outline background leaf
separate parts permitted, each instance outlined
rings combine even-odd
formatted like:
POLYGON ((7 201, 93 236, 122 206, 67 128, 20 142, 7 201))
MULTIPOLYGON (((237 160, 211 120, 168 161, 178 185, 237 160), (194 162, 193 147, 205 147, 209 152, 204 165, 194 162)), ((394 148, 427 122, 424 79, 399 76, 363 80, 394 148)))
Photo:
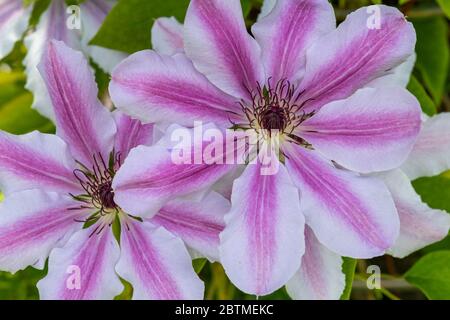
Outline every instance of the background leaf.
POLYGON ((342 294, 340 299, 343 300, 349 300, 350 298, 355 271, 356 265, 357 260, 345 257, 343 259, 342 272, 345 274, 346 284, 343 294, 342 294))
POLYGON ((418 100, 421 106, 423 112, 430 116, 435 115, 437 111, 436 106, 433 101, 429 96, 426 91, 417 79, 416 77, 412 76, 411 77, 411 78, 407 88, 410 92, 414 94, 418 100))

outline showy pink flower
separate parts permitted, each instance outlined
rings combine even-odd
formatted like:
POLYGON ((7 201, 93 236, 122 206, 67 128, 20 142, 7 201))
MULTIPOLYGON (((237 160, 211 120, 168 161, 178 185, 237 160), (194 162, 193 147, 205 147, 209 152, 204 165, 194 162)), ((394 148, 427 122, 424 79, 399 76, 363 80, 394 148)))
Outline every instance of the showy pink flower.
MULTIPOLYGON (((287 0, 269 1, 264 5, 264 14, 252 28, 253 37, 247 33, 239 0, 191 0, 182 34, 175 32, 182 27, 172 20, 158 20, 154 30, 161 54, 151 51, 139 52, 125 60, 113 73, 110 91, 114 102, 119 109, 146 122, 173 122, 192 127, 194 121, 214 122, 222 128, 262 131, 275 129, 279 131, 282 155, 278 174, 260 175, 261 164, 248 165, 233 185, 231 210, 225 217, 226 227, 221 236, 221 261, 230 279, 243 291, 259 295, 267 294, 283 286, 294 276, 300 276, 302 284, 316 284, 302 287, 311 297, 339 297, 344 282, 341 270, 341 256, 368 258, 384 254, 393 245, 399 234, 399 216, 390 192, 381 179, 366 174, 396 169, 405 161, 413 147, 420 129, 420 108, 416 99, 403 86, 390 86, 389 74, 414 54, 415 32, 412 26, 396 8, 378 6, 381 19, 379 28, 370 27, 371 13, 365 8, 357 10, 336 28, 332 6, 325 0, 287 0), (338 281, 319 283, 325 273, 338 281)), ((142 147, 130 154, 114 181, 117 202, 124 208, 155 214, 159 208, 155 204, 180 195, 202 190, 233 170, 233 166, 197 164, 183 166, 172 163, 169 154, 152 147, 142 147)))
MULTIPOLYGON (((116 1, 112 0, 86 0, 77 8, 79 12, 74 12, 72 18, 68 13, 68 7, 64 0, 52 0, 40 17, 35 29, 26 34, 24 42, 28 52, 24 62, 26 67, 27 79, 26 88, 32 92, 34 96, 33 107, 45 116, 53 120, 55 119, 46 88, 38 71, 37 66, 41 59, 49 40, 63 41, 69 46, 77 50, 81 50, 90 57, 104 70, 109 73, 122 60, 126 57, 124 53, 88 44, 97 32, 106 16, 116 1), (79 23, 70 26, 73 19, 79 19, 79 23)), ((30 16, 34 5, 24 6, 24 0, 0 0, 0 55, 0 59, 7 55, 12 49, 16 41, 20 40, 25 31, 29 28, 30 16)))
POLYGON ((0 132, 0 188, 7 198, 0 205, 0 270, 15 272, 30 265, 42 269, 48 256, 48 276, 37 284, 42 299, 112 299, 124 289, 118 276, 133 284, 133 299, 202 299, 204 286, 193 269, 190 256, 181 239, 191 248, 212 259, 218 259, 219 232, 223 229, 222 217, 227 207, 227 200, 212 192, 201 202, 182 199, 165 203, 152 219, 143 219, 133 212, 124 211, 115 202, 112 186, 116 172, 131 150, 138 145, 150 145, 153 141, 153 125, 144 125, 116 111, 112 113, 102 106, 97 97, 97 87, 88 63, 82 54, 71 49, 61 42, 51 41, 47 48, 39 68, 44 79, 54 108, 57 130, 56 136, 35 132, 21 136, 0 132), (113 230, 120 231, 120 247, 113 230))

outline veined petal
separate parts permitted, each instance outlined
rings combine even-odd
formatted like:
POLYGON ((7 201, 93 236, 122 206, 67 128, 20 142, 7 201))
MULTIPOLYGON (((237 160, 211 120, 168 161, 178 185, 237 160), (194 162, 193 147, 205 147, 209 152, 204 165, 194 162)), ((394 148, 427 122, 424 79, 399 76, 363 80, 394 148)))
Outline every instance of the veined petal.
POLYGON ((247 32, 239 0, 192 0, 188 9, 185 21, 185 50, 188 56, 193 62, 196 68, 201 72, 214 84, 227 93, 239 98, 250 98, 249 90, 256 88, 257 82, 264 83, 264 73, 261 62, 259 45, 247 32))
POLYGON ((154 226, 148 222, 141 223, 130 219, 121 233, 121 256, 116 268, 118 274, 133 285, 133 299, 140 300, 198 300, 203 299, 204 285, 194 271, 189 254, 182 241, 163 228, 154 226))
POLYGON ((220 237, 221 241, 220 250, 221 261, 230 280, 241 290, 250 294, 263 295, 269 294, 286 284, 300 266, 301 257, 304 252, 304 218, 300 210, 299 194, 289 177, 285 167, 279 163, 279 169, 277 173, 270 175, 261 175, 261 163, 248 165, 242 176, 233 184, 232 207, 230 211, 225 217, 226 226, 220 237))
POLYGON ((406 88, 410 80, 415 63, 417 57, 415 53, 409 56, 407 60, 398 66, 391 70, 391 71, 388 75, 378 78, 366 85, 369 87, 374 87, 399 86, 406 88))
POLYGON ((212 261, 219 261, 219 235, 224 229, 224 214, 229 211, 230 204, 227 200, 217 193, 211 192, 201 201, 184 200, 180 199, 169 202, 150 220, 151 224, 162 226, 170 232, 183 240, 187 245, 212 261))
POLYGON ((53 247, 62 246, 74 232, 82 228, 83 224, 75 221, 85 218, 90 213, 85 210, 69 210, 77 205, 71 197, 35 189, 18 192, 6 197, 5 201, 0 204, 0 269, 14 273, 30 265, 36 266, 38 261, 45 261, 53 247))
POLYGON ((100 0, 88 0, 90 1, 85 1, 80 5, 82 26, 81 41, 83 51, 91 57, 98 66, 108 73, 111 73, 114 68, 123 60, 128 56, 125 53, 93 45, 89 45, 89 41, 93 38, 99 29, 107 15, 116 1, 100 0))
POLYGON ((409 156, 406 162, 403 164, 402 169, 408 176, 412 180, 424 176, 433 176, 450 169, 450 113, 446 112, 437 115, 427 119, 424 123, 421 131, 412 151, 409 156))
POLYGON ((78 30, 72 30, 66 27, 67 16, 67 7, 64 0, 52 0, 48 8, 41 16, 35 31, 25 37, 24 43, 28 51, 26 56, 24 62, 26 68, 27 80, 25 87, 33 93, 34 98, 32 107, 48 118, 55 120, 55 116, 51 101, 44 81, 37 67, 41 60, 49 41, 53 39, 62 41, 74 49, 79 49, 80 45, 79 34, 78 30))
POLYGON ((388 252, 397 257, 402 258, 428 245, 441 240, 448 235, 450 227, 450 214, 444 211, 432 209, 429 206, 422 202, 419 196, 413 188, 407 176, 400 170, 395 170, 382 175, 382 176, 392 195, 400 218, 400 234, 395 243, 388 252))
POLYGON ((173 55, 177 53, 184 53, 184 46, 183 25, 174 17, 162 17, 155 20, 152 29, 152 48, 160 54, 169 55, 173 55))
POLYGON ((86 60, 80 52, 75 51, 59 41, 51 41, 48 46, 42 62, 39 64, 39 69, 46 83, 52 102, 56 118, 57 134, 67 142, 75 159, 89 166, 93 161, 93 156, 101 154, 107 160, 113 147, 113 142, 116 129, 114 121, 110 113, 100 102, 97 97, 98 89, 92 72, 86 60))
POLYGON ((76 182, 73 171, 76 167, 75 163, 69 152, 66 144, 59 138, 53 135, 42 134, 36 131, 22 136, 17 136, 0 131, 0 188, 4 194, 10 194, 17 191, 36 188, 51 191, 66 193, 73 192, 77 193, 80 189, 80 185, 76 182))
POLYGON ((193 127, 195 121, 213 122, 225 126, 231 126, 230 119, 235 118, 234 113, 240 112, 240 107, 236 99, 224 93, 211 84, 203 75, 196 71, 191 62, 181 53, 174 56, 167 56, 159 55, 153 51, 148 50, 133 54, 118 66, 113 73, 110 89, 112 99, 117 107, 126 113, 145 122, 171 122, 193 127))
MULTIPOLYGON (((156 214, 168 200, 200 191, 213 184, 232 169, 234 165, 227 165, 223 160, 222 164, 208 164, 203 161, 202 155, 200 155, 200 161, 196 163, 193 157, 195 156, 193 151, 191 164, 182 164, 178 163, 172 159, 173 153, 174 152, 165 147, 156 145, 151 147, 140 146, 132 150, 124 163, 117 173, 113 182, 113 186, 115 193, 115 200, 125 211, 134 215, 146 217, 150 217, 156 214)), ((226 155, 219 155, 220 159, 226 155)))
POLYGON ((413 54, 416 40, 415 31, 411 23, 407 22, 404 16, 398 9, 382 5, 377 5, 357 10, 350 14, 344 22, 334 31, 329 33, 321 38, 308 50, 306 60, 306 72, 298 91, 301 95, 299 103, 304 103, 306 109, 313 110, 319 109, 328 102, 346 98, 375 79, 388 74, 391 70, 405 61, 413 54))
POLYGON ((0 59, 1 59, 8 55, 13 48, 15 43, 20 39, 27 28, 32 9, 32 6, 24 7, 23 5, 23 1, 19 0, 0 0, 0 59))
POLYGON ((123 286, 115 272, 114 268, 119 258, 120 252, 119 246, 111 230, 107 227, 99 234, 93 232, 94 225, 89 228, 79 231, 73 235, 64 247, 54 249, 50 255, 48 266, 48 275, 37 283, 41 300, 109 300, 120 294, 123 290, 123 286))
POLYGON ((335 168, 331 163, 322 159, 315 151, 311 151, 295 145, 291 145, 284 148, 287 157, 286 165, 292 178, 300 190, 302 197, 302 210, 306 217, 306 221, 322 244, 339 255, 357 258, 369 258, 381 255, 393 245, 399 233, 399 220, 393 200, 387 188, 381 180, 373 177, 362 177, 347 171, 335 168))
POLYGON ((122 160, 126 159, 129 152, 134 148, 140 145, 146 145, 150 146, 153 142, 153 124, 143 124, 138 120, 133 119, 124 114, 119 111, 115 111, 113 115, 117 128, 117 133, 115 139, 115 151, 119 153, 122 160))
POLYGON ((304 71, 306 53, 306 49, 321 36, 335 29, 336 25, 336 21, 332 5, 326 0, 278 0, 272 11, 265 17, 252 26, 252 31, 262 50, 262 56, 267 77, 271 77, 276 82, 283 79, 287 79, 291 81, 299 81, 304 71))
POLYGON ((345 276, 342 271, 342 265, 343 261, 341 257, 328 249, 319 242, 310 228, 306 226, 305 231, 305 253, 302 258, 300 269, 296 273, 292 279, 286 284, 286 289, 291 298, 298 300, 338 300, 345 288, 345 276))
POLYGON ((300 128, 300 136, 312 144, 314 148, 328 158, 351 170, 366 173, 376 171, 385 171, 399 167, 407 158, 413 147, 419 133, 421 124, 421 110, 417 99, 405 89, 398 87, 383 87, 378 89, 370 88, 361 89, 349 98, 330 103, 320 109, 317 114, 305 121, 300 128))

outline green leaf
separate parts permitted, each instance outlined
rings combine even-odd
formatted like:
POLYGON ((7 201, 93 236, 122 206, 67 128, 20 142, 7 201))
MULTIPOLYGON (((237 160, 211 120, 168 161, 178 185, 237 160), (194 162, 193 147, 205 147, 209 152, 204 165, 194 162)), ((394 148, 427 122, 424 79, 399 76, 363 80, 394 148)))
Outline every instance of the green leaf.
POLYGON ((141 50, 147 49, 151 47, 151 28, 155 19, 159 17, 170 16, 176 17, 179 21, 183 21, 189 1, 190 0, 121 0, 110 12, 97 34, 91 41, 91 44, 126 52, 131 53, 141 50))
POLYGON ((422 77, 425 85, 429 91, 436 105, 440 104, 444 90, 447 76, 449 52, 449 45, 447 39, 447 25, 446 20, 442 17, 434 17, 430 18, 413 20, 417 35, 417 43, 416 47, 417 57, 417 61, 416 66, 422 77))
POLYGON ((195 259, 192 261, 193 267, 195 271, 197 274, 201 272, 206 264, 207 263, 207 259, 201 258, 199 259, 195 259))
POLYGON ((450 18, 450 1, 448 0, 437 0, 438 3, 441 7, 446 15, 446 16, 450 18))
POLYGON ((419 102, 423 111, 424 112, 428 115, 431 116, 437 113, 436 107, 433 101, 429 96, 426 91, 417 79, 416 77, 412 76, 407 87, 409 91, 415 95, 419 102))
POLYGON ((432 177, 426 177, 418 179, 413 181, 413 185, 416 191, 421 197, 423 201, 427 203, 431 207, 437 209, 445 210, 450 213, 450 172, 446 172, 438 176, 432 177))
POLYGON ((342 271, 345 275, 345 279, 346 283, 344 291, 339 299, 344 300, 349 300, 350 298, 353 283, 356 265, 357 260, 355 259, 344 257, 343 260, 342 271))
POLYGON ((444 300, 450 299, 450 250, 444 251, 437 251, 429 254, 421 258, 411 269, 407 271, 404 277, 408 282, 422 290, 429 299, 444 300))

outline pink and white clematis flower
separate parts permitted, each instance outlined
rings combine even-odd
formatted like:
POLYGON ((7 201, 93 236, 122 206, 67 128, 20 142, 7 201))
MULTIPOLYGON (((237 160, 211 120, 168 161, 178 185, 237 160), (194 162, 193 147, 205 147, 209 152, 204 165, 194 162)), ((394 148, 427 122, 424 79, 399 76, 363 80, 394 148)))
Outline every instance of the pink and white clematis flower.
MULTIPOLYGON (((79 28, 75 25, 69 28, 70 14, 77 14, 70 11, 64 0, 52 0, 47 8, 41 16, 35 30, 28 33, 25 37, 24 42, 28 52, 24 62, 26 67, 27 79, 26 88, 32 92, 34 96, 33 107, 50 119, 55 120, 47 90, 37 69, 38 64, 49 40, 56 40, 63 41, 74 49, 81 49, 88 55, 104 70, 109 73, 122 60, 127 56, 123 53, 90 45, 89 42, 97 32, 106 16, 111 9, 116 0, 88 0, 79 5, 79 17, 74 17, 80 20, 79 28)), ((29 28, 29 21, 33 6, 24 7, 23 0, 0 0, 0 59, 7 55, 11 50, 16 42, 21 39, 24 33, 29 28)))
POLYGON ((112 187, 116 172, 130 151, 138 145, 150 145, 153 141, 153 125, 144 125, 116 111, 112 113, 102 106, 97 97, 97 87, 88 63, 81 53, 73 50, 61 42, 50 41, 39 66, 53 105, 57 128, 56 136, 35 132, 21 136, 0 132, 0 188, 7 198, 0 205, 0 270, 15 272, 31 265, 42 269, 48 256, 48 275, 37 284, 42 299, 111 299, 122 292, 123 288, 119 276, 132 284, 134 288, 133 299, 203 299, 204 286, 194 271, 188 251, 181 239, 192 249, 212 259, 218 259, 219 234, 224 227, 223 216, 229 206, 223 197, 211 192, 201 203, 184 198, 165 203, 153 219, 145 219, 123 210, 116 204, 112 187), (120 247, 113 231, 113 225, 120 226, 120 247))
MULTIPOLYGON (((267 294, 281 287, 293 277, 302 280, 305 296, 322 298, 339 297, 343 287, 340 256, 367 258, 381 255, 393 245, 399 234, 399 217, 389 189, 381 179, 366 174, 398 168, 406 159, 413 147, 420 129, 420 107, 416 99, 404 87, 368 86, 375 81, 386 76, 413 55, 416 38, 414 28, 396 8, 378 6, 382 18, 380 28, 369 28, 370 13, 364 8, 354 11, 337 29, 332 6, 325 0, 279 0, 265 4, 266 16, 262 16, 252 28, 253 37, 247 33, 239 0, 192 0, 187 13, 182 37, 175 32, 179 26, 172 20, 160 20, 154 32, 160 32, 160 48, 166 48, 168 56, 151 51, 143 51, 128 58, 113 71, 110 93, 119 109, 146 122, 169 121, 192 127, 194 120, 214 122, 220 127, 259 131, 274 130, 279 131, 282 155, 279 172, 273 175, 260 175, 260 165, 249 165, 233 185, 231 210, 225 217, 226 227, 221 236, 221 261, 232 282, 245 292, 261 295, 267 294), (323 285, 317 292, 314 287, 318 274, 325 275, 323 285), (327 281, 337 279, 337 285, 327 281)), ((150 146, 130 155, 114 181, 117 202, 124 208, 131 208, 138 200, 143 208, 177 194, 188 194, 211 185, 232 170, 222 165, 192 165, 182 166, 171 163, 169 155, 156 155, 158 150, 150 146), (151 168, 138 166, 142 158, 158 159, 158 165, 151 168), (168 193, 172 186, 176 186, 176 192, 168 193), (156 179, 160 183, 156 186, 150 182, 156 179)), ((154 215, 158 207, 152 207, 154 215)))

